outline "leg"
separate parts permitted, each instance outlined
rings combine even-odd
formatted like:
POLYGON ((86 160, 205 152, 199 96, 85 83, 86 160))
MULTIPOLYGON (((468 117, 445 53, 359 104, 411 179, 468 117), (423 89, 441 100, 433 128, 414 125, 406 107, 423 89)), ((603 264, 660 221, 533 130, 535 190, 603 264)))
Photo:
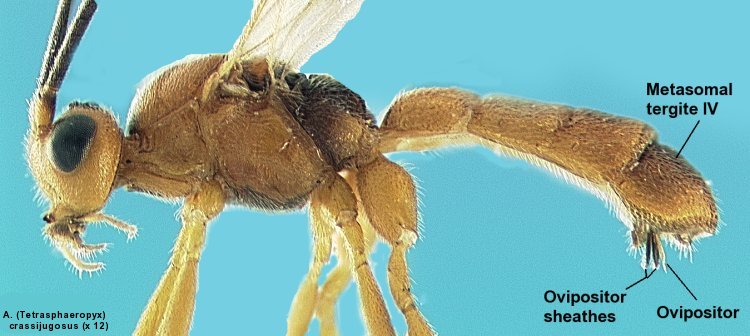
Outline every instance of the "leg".
POLYGON ((406 259, 406 250, 415 243, 417 236, 417 214, 415 188, 411 176, 400 166, 380 155, 372 162, 360 169, 357 178, 358 190, 366 213, 376 231, 392 246, 392 254, 389 261, 388 272, 389 286, 395 302, 399 309, 405 317, 408 327, 408 334, 412 336, 433 335, 432 329, 419 311, 410 290, 411 286, 406 259))
POLYGON ((327 274, 326 281, 320 289, 316 310, 316 315, 320 323, 320 330, 319 334, 322 336, 339 336, 335 321, 335 307, 339 297, 349 284, 351 280, 351 264, 346 251, 345 244, 342 237, 337 237, 336 242, 336 253, 338 261, 335 267, 327 274))
POLYGON ((313 238, 313 259, 308 273, 300 286, 292 304, 287 321, 287 335, 304 335, 307 331, 311 319, 318 300, 318 280, 323 267, 328 262, 330 258, 333 229, 332 220, 327 216, 318 199, 313 199, 310 205, 310 220, 313 238))
POLYGON ((187 335, 191 325, 193 315, 197 285, 197 276, 198 264, 205 240, 206 226, 209 221, 221 212, 225 203, 222 190, 218 185, 208 184, 202 187, 201 191, 186 200, 181 213, 183 225, 174 247, 170 264, 142 315, 134 333, 136 335, 187 335))
MULTIPOLYGON (((316 315, 320 323, 320 335, 325 336, 335 336, 339 335, 335 321, 335 306, 338 299, 348 285, 351 280, 352 270, 352 264, 348 256, 343 237, 338 236, 336 239, 336 253, 338 260, 336 267, 329 272, 324 283, 319 292, 316 310, 316 315)), ((376 242, 375 231, 366 219, 363 211, 358 211, 358 222, 361 223, 365 239, 365 245, 366 255, 370 255, 376 242)))
POLYGON ((348 256, 352 264, 352 271, 359 290, 365 322, 369 334, 380 336, 395 335, 382 295, 367 260, 368 255, 365 240, 361 226, 357 221, 356 199, 352 191, 343 178, 336 174, 331 174, 325 183, 313 192, 313 201, 320 202, 335 220, 339 233, 343 238, 348 256))

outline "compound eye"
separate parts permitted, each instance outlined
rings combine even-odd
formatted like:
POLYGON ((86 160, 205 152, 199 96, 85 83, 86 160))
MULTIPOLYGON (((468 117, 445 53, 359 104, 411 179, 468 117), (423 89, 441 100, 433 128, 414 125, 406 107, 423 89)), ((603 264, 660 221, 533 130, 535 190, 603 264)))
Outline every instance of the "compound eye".
POLYGON ((86 154, 94 137, 96 130, 96 123, 92 118, 86 115, 73 115, 66 116, 58 120, 51 135, 51 153, 52 159, 56 167, 64 172, 71 172, 78 167, 86 154))

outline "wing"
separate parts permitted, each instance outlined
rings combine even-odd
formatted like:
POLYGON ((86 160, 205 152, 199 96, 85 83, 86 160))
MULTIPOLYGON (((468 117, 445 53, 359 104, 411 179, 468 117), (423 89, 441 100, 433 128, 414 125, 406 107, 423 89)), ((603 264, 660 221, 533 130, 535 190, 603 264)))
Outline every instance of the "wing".
POLYGON ((222 72, 227 71, 237 62, 251 57, 264 56, 275 66, 281 64, 290 69, 298 70, 313 54, 332 42, 343 26, 357 14, 363 0, 258 0, 254 2, 250 20, 230 52, 222 72))

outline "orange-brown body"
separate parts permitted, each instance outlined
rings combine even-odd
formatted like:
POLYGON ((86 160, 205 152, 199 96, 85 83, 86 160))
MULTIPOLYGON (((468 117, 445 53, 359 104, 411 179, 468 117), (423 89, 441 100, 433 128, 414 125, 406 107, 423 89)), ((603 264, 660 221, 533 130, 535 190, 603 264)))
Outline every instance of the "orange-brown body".
MULTIPOLYGON (((266 210, 287 210, 305 206, 312 190, 321 183, 326 173, 352 167, 371 156, 376 140, 373 119, 360 98, 327 76, 307 77, 296 73, 296 87, 291 87, 286 80, 276 77, 257 99, 236 96, 218 89, 205 100, 201 100, 201 92, 211 76, 225 59, 225 55, 214 54, 191 57, 157 72, 144 83, 132 105, 126 130, 125 146, 118 173, 118 184, 166 198, 189 196, 202 182, 215 181, 221 184, 228 202, 266 210), (331 107, 327 102, 338 104, 331 107)), ((250 84, 240 77, 253 75, 251 62, 237 75, 238 85, 250 88, 250 84)), ((258 77, 269 76, 268 67, 260 67, 258 77)), ((263 60, 256 60, 262 64, 268 64, 263 60)))
POLYGON ((388 286, 399 311, 404 315, 411 335, 433 335, 433 330, 419 311, 410 290, 406 253, 418 239, 415 183, 405 169, 389 160, 382 154, 403 149, 418 151, 454 145, 477 144, 540 166, 604 199, 631 231, 632 248, 643 251, 643 268, 664 266, 663 238, 689 252, 695 239, 715 233, 718 221, 716 203, 706 182, 695 169, 671 149, 657 142, 655 131, 642 122, 590 110, 502 97, 485 97, 454 88, 426 88, 405 92, 394 101, 379 127, 358 95, 328 75, 306 75, 296 72, 309 56, 330 42, 344 23, 354 17, 362 1, 254 1, 253 17, 230 53, 192 56, 172 64, 147 77, 133 101, 124 133, 117 125, 112 113, 92 103, 73 103, 55 120, 56 95, 75 49, 97 6, 93 0, 85 0, 67 30, 71 0, 60 1, 42 66, 38 87, 30 103, 27 159, 41 193, 51 202, 44 233, 79 273, 100 271, 105 265, 90 262, 91 256, 106 249, 106 244, 89 245, 82 241, 88 222, 105 222, 135 238, 137 228, 101 212, 113 189, 123 187, 182 202, 182 225, 169 266, 136 327, 135 335, 187 334, 190 328, 197 285, 198 264, 205 241, 207 224, 229 203, 276 212, 309 206, 313 245, 312 264, 293 301, 287 324, 287 335, 304 335, 314 314, 320 321, 321 334, 336 334, 334 304, 352 277, 356 281, 369 334, 395 335, 381 292, 367 260, 377 234, 392 247, 388 268, 388 286), (328 275, 324 285, 318 286, 323 267, 329 260, 335 243, 339 263, 328 275))

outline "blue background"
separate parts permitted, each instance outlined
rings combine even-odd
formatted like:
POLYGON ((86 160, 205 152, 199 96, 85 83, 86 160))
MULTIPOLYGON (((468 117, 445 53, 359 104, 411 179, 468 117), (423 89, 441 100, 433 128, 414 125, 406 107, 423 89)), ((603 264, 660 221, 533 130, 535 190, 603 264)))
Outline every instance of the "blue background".
MULTIPOLYGON (((703 3, 632 1, 627 3, 526 1, 522 4, 475 1, 454 2, 369 0, 331 45, 311 58, 302 71, 330 73, 365 98, 371 110, 380 115, 398 91, 423 86, 460 86, 482 94, 499 93, 593 108, 646 121, 660 132, 660 141, 678 149, 698 118, 702 121, 682 154, 713 184, 725 224, 718 235, 699 242, 692 263, 668 249, 668 260, 699 299, 694 301, 671 273, 661 272, 630 290, 624 304, 567 306, 545 303, 543 295, 546 290, 587 292, 620 291, 643 275, 638 259, 627 253, 626 230, 596 198, 522 162, 498 157, 480 148, 444 151, 437 154, 395 154, 391 158, 407 163, 422 189, 423 238, 408 257, 422 311, 442 335, 638 335, 657 331, 661 334, 741 335, 750 329, 748 194, 748 59, 746 6, 722 1, 703 3), (703 97, 654 98, 644 95, 647 81, 698 85, 734 82, 734 96, 719 98, 719 113, 713 118, 645 116, 645 103, 702 103, 703 97), (660 305, 710 308, 714 305, 742 309, 737 320, 665 320, 655 317, 660 305), (617 313, 616 324, 544 324, 542 315, 554 309, 571 312, 587 309, 617 313)), ((78 280, 58 253, 42 240, 40 215, 47 209, 34 202, 34 183, 24 163, 22 141, 27 125, 26 99, 32 94, 55 5, 54 1, 3 0, 0 4, 0 107, 2 114, 0 177, 0 313, 4 310, 105 310, 113 336, 130 333, 167 264, 170 249, 180 227, 174 216, 179 207, 118 189, 104 211, 140 226, 140 237, 126 244, 124 235, 106 227, 89 229, 87 241, 114 243, 100 259, 108 264, 106 272, 78 280)), ((149 72, 189 54, 228 51, 250 15, 251 1, 102 1, 59 96, 60 105, 77 98, 98 101, 112 108, 123 124, 136 84, 149 72)), ((270 215, 237 209, 226 211, 211 227, 201 266, 193 334, 283 334, 288 307, 309 264, 310 242, 305 213, 270 215)), ((337 310, 343 335, 364 335, 354 286, 346 292, 337 310)), ((388 247, 380 244, 372 260, 379 280, 384 286, 388 247)), ((403 335, 404 322, 391 304, 396 329, 403 335)), ((9 321, 0 319, 0 334, 6 334, 9 321)), ((318 334, 315 322, 310 333, 318 334)))

